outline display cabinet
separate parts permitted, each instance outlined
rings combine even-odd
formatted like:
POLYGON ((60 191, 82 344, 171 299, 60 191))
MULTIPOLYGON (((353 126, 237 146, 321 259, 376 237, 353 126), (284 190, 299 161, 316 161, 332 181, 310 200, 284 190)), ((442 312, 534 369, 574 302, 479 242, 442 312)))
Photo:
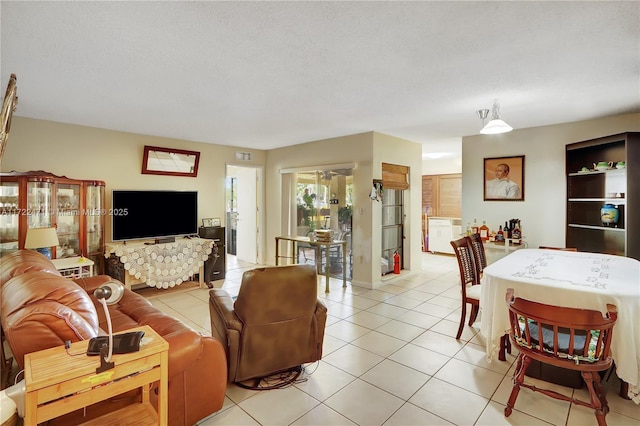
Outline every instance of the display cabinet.
POLYGON ((566 145, 567 198, 566 221, 566 247, 576 247, 579 251, 597 252, 631 257, 640 259, 640 202, 640 133, 625 133, 566 145))
POLYGON ((102 273, 104 260, 104 231, 106 212, 104 205, 105 184, 101 181, 71 179, 64 176, 59 176, 44 171, 12 172, 0 174, 0 254, 24 248, 27 228, 56 227, 59 245, 52 250, 52 258, 56 259, 80 256, 85 256, 94 261, 97 273, 102 273))

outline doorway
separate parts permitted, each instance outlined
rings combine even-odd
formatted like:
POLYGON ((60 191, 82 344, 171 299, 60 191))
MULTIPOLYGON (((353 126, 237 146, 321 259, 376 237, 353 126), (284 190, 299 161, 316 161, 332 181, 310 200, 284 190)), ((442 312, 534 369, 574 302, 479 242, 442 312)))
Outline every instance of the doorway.
POLYGON ((260 244, 260 233, 262 193, 261 189, 262 169, 249 166, 227 165, 226 172, 226 197, 227 233, 227 254, 235 255, 237 260, 254 264, 259 263, 262 251, 260 244))
POLYGON ((327 273, 339 275, 342 273, 342 255, 346 256, 347 280, 352 278, 353 259, 352 252, 352 229, 353 183, 352 168, 334 168, 328 167, 322 170, 299 171, 295 177, 296 231, 297 236, 312 236, 315 230, 332 230, 333 240, 346 241, 346 251, 344 255, 340 250, 329 251, 330 265, 323 265, 324 255, 310 246, 298 243, 297 263, 311 263, 316 264, 319 273, 327 273))

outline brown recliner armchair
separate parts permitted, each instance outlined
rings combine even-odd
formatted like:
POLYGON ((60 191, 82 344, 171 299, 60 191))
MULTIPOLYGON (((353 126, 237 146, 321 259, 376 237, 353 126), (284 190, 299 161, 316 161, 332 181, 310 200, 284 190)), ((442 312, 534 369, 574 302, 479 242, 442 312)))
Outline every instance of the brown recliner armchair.
POLYGON ((249 379, 262 377, 321 359, 324 333, 327 311, 325 306, 317 297, 317 280, 315 268, 308 264, 259 268, 243 273, 241 286, 235 303, 225 290, 215 289, 210 291, 210 312, 213 337, 222 342, 226 342, 225 348, 228 362, 228 381, 233 382, 241 382, 249 379))

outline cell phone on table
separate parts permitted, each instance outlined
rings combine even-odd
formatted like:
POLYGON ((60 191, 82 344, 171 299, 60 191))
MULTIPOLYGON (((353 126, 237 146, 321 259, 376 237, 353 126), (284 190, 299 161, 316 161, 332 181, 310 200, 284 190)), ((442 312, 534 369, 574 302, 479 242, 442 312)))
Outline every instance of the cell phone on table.
MULTIPOLYGON (((129 332, 113 335, 113 345, 112 354, 121 354, 135 352, 139 351, 141 339, 144 335, 144 331, 137 331, 133 332, 129 332)), ((102 346, 108 347, 108 336, 99 336, 90 339, 87 351, 87 355, 95 356, 96 355, 100 355, 100 350, 102 346)))

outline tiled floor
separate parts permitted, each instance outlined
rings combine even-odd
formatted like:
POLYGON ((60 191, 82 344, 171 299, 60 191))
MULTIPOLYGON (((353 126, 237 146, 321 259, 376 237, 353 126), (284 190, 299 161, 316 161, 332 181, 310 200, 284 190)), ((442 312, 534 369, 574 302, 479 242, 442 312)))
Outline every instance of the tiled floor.
MULTIPOLYGON (((553 399, 522 388, 511 417, 505 419, 503 411, 510 392, 515 356, 508 356, 508 361, 487 363, 478 321, 474 327, 467 327, 459 341, 455 340, 460 312, 457 265, 454 257, 423 253, 422 261, 423 273, 396 276, 381 289, 371 290, 349 286, 343 290, 341 281, 332 280, 331 293, 324 294, 324 279, 319 280, 319 294, 329 308, 322 361, 306 366, 305 381, 284 389, 265 391, 252 391, 230 384, 227 389, 225 404, 221 411, 201 421, 201 425, 442 425, 597 425, 593 410, 553 399)), ((181 319, 202 333, 210 334, 207 288, 147 295, 155 306, 181 319)), ((617 396, 619 383, 613 374, 606 386, 610 410, 606 418, 609 425, 640 425, 640 406, 617 396)), ((233 295, 237 295, 242 272, 256 265, 240 265, 229 255, 226 279, 215 284, 233 295)), ((551 385, 555 390, 571 395, 574 389, 551 385)), ((589 399, 585 389, 574 391, 584 399, 589 399)))

